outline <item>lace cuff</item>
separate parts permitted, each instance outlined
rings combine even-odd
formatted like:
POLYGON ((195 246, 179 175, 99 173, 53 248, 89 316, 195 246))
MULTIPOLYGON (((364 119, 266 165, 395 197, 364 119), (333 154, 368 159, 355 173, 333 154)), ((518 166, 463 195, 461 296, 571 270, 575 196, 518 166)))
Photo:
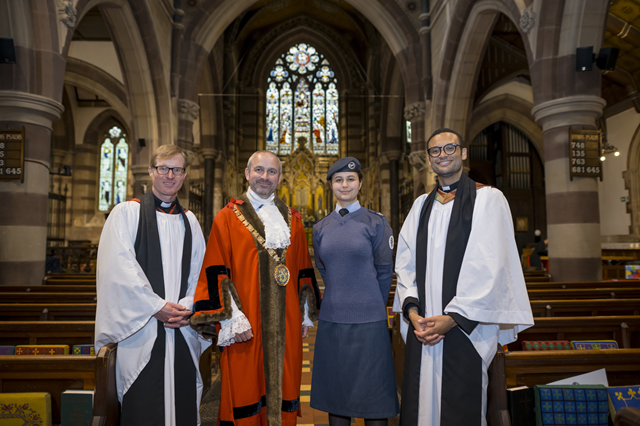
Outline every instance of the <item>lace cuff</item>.
POLYGON ((304 326, 313 327, 315 326, 309 317, 309 309, 308 302, 305 302, 304 311, 304 317, 302 325, 304 326))
POLYGON ((232 297, 231 299, 232 317, 229 319, 220 321, 221 328, 218 337, 217 346, 228 346, 235 343, 235 335, 251 330, 251 326, 243 312, 239 310, 232 297))

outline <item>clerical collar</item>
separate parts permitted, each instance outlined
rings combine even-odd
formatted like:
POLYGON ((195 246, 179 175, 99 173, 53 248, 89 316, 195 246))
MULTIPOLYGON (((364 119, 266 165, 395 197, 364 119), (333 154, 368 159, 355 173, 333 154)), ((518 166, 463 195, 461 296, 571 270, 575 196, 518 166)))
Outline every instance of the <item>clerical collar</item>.
MULTIPOLYGON (((348 213, 352 213, 356 211, 362 207, 357 199, 355 202, 345 208, 350 212, 348 213)), ((336 208, 335 211, 338 212, 343 208, 338 204, 336 204, 336 208)))
POLYGON ((155 209, 158 211, 169 214, 178 214, 179 212, 180 211, 176 211, 175 207, 177 203, 177 198, 175 198, 172 202, 168 203, 161 200, 154 194, 153 194, 155 206, 155 209))
POLYGON ((447 186, 441 186, 439 182, 438 185, 438 189, 446 193, 452 192, 453 191, 457 189, 459 182, 459 181, 447 186))

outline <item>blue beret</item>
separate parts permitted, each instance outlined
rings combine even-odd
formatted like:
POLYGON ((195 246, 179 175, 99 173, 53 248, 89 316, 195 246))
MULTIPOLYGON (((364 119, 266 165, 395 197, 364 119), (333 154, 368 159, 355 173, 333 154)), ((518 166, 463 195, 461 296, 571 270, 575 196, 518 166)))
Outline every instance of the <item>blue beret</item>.
POLYGON ((327 180, 330 181, 333 174, 341 172, 359 172, 361 169, 361 164, 356 158, 352 157, 345 157, 338 160, 332 165, 327 174, 327 180))

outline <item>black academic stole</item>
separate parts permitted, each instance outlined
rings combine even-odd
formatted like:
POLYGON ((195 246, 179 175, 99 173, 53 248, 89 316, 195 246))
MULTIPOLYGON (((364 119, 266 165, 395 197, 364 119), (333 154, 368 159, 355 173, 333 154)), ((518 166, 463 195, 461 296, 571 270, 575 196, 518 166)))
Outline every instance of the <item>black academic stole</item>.
MULTIPOLYGON (((441 426, 472 426, 481 424, 482 402, 482 359, 462 330, 457 326, 448 331, 442 342, 443 350, 441 407, 441 426)), ((458 278, 471 229, 476 193, 476 183, 463 173, 458 183, 453 207, 448 228, 443 269, 442 298, 443 309, 447 306, 456 294, 458 278)), ((401 426, 418 426, 420 391, 420 370, 422 355, 422 344, 417 340, 410 320, 407 335, 403 380, 402 403, 400 422, 401 426)), ((425 317, 425 290, 428 237, 428 224, 437 193, 437 186, 428 196, 422 208, 417 235, 416 260, 416 279, 419 302, 419 315, 425 317)), ((430 267, 440 267, 440 265, 430 265, 430 267)))

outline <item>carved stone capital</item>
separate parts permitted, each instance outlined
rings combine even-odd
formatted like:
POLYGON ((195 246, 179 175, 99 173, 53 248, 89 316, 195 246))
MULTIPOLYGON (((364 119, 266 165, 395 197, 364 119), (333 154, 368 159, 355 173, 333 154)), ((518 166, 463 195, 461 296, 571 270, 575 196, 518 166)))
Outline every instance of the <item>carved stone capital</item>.
POLYGON ((606 102, 603 98, 589 95, 578 95, 568 97, 555 99, 538 104, 532 109, 532 113, 535 118, 536 123, 541 126, 544 132, 558 127, 579 126, 588 126, 596 128, 596 122, 602 115, 606 102))
POLYGON ((525 33, 529 33, 535 25, 536 19, 536 15, 531 6, 530 8, 523 10, 519 23, 521 30, 525 33))
POLYGON ((200 108, 198 104, 192 101, 185 99, 178 99, 178 106, 179 118, 184 120, 193 121, 198 117, 200 108))
POLYGON ((215 149, 205 148, 201 150, 202 154, 205 159, 217 159, 217 157, 219 152, 215 149))
POLYGON ((417 118, 418 119, 423 119, 426 112, 426 102, 416 102, 411 104, 410 104, 404 108, 404 116, 407 121, 412 121, 417 118))
POLYGON ((409 154, 408 159, 410 163, 413 168, 420 172, 427 168, 427 160, 426 155, 427 157, 426 151, 423 150, 419 151, 414 151, 409 154))
POLYGON ((70 28, 74 28, 77 23, 77 11, 74 6, 72 1, 63 1, 59 3, 58 12, 59 19, 66 27, 70 28))
POLYGON ((389 150, 391 151, 386 151, 381 154, 384 156, 386 156, 389 161, 397 161, 401 159, 402 155, 402 151, 396 150, 389 150))

